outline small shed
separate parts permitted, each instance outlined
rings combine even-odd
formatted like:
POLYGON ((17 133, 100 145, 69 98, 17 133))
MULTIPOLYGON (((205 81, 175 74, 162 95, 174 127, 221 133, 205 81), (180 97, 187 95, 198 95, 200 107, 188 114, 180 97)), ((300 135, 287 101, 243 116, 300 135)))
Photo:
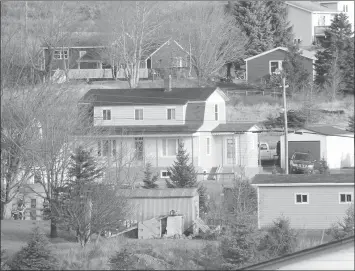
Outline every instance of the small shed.
POLYGON ((259 174, 254 177, 251 184, 257 188, 258 202, 258 227, 261 228, 271 226, 274 220, 282 216, 290 219, 290 226, 295 229, 326 229, 330 228, 332 224, 342 221, 345 216, 348 209, 354 202, 354 173, 343 174, 323 175, 324 174, 306 175, 302 174, 298 175, 287 175, 259 174))
MULTIPOLYGON (((246 65, 246 81, 249 82, 259 83, 268 75, 274 74, 278 70, 282 70, 282 66, 286 56, 288 49, 285 47, 279 47, 263 52, 257 55, 245 59, 246 65)), ((315 53, 307 50, 302 50, 301 60, 305 69, 313 76, 314 74, 313 64, 315 60, 315 53)))
MULTIPOLYGON (((319 161, 324 158, 327 162, 330 169, 333 169, 349 167, 354 167, 354 133, 330 126, 322 125, 324 126, 310 126, 288 134, 288 155, 290 159, 294 152, 307 152, 311 153, 314 159, 319 161)), ((281 168, 285 168, 284 151, 284 136, 282 135, 280 139, 281 168)))
POLYGON ((191 227, 198 216, 199 218, 199 196, 196 188, 171 188, 167 189, 135 189, 131 190, 125 189, 119 191, 128 198, 132 208, 131 220, 136 220, 138 223, 163 216, 169 216, 171 211, 175 211, 179 215, 183 216, 183 227, 184 231, 191 227))

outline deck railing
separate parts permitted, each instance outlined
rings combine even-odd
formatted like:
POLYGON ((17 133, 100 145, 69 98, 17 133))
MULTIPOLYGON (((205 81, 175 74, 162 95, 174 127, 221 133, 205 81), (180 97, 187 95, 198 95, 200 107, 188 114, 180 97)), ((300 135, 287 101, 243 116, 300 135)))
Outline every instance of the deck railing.
POLYGON ((90 78, 88 79, 107 78, 112 78, 112 70, 110 69, 71 69, 68 71, 68 75, 69 79, 85 79, 90 78))

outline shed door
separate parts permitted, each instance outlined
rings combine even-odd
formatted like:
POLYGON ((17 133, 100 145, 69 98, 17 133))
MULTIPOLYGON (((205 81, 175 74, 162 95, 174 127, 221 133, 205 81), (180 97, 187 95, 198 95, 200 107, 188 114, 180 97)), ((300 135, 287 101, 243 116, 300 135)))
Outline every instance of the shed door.
POLYGON ((290 159, 294 152, 303 152, 307 153, 309 152, 313 157, 315 159, 318 161, 319 161, 321 157, 320 158, 321 153, 320 146, 320 141, 290 141, 288 142, 289 146, 288 153, 290 159))

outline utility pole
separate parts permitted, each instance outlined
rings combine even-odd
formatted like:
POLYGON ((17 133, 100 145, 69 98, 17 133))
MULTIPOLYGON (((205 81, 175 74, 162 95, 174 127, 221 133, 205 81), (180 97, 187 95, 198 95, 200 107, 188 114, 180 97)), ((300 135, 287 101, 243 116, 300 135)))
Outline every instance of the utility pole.
POLYGON ((283 94, 284 113, 284 120, 285 142, 284 141, 285 149, 285 174, 288 174, 288 166, 289 168, 288 161, 288 141, 287 137, 288 133, 287 116, 286 98, 286 78, 283 76, 282 80, 283 94))

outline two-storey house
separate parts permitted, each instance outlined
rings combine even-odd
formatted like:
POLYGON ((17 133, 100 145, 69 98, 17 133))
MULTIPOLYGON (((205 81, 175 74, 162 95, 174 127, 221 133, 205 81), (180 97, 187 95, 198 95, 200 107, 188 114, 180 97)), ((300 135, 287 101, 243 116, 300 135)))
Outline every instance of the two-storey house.
POLYGON ((325 38, 324 33, 326 28, 330 26, 332 20, 336 14, 340 13, 339 11, 333 10, 314 2, 310 1, 286 1, 287 7, 287 18, 290 23, 293 27, 294 37, 295 41, 301 44, 301 46, 307 47, 318 42, 319 40, 325 38))
MULTIPOLYGON (((226 102, 229 98, 218 88, 167 88, 151 89, 93 89, 87 92, 80 101, 80 105, 88 105, 93 107, 93 127, 95 131, 100 131, 91 138, 96 141, 93 146, 98 156, 107 159, 108 163, 113 170, 117 163, 129 165, 129 171, 135 170, 141 173, 145 164, 149 161, 162 179, 169 177, 168 167, 172 166, 176 158, 179 142, 183 141, 191 161, 199 173, 210 173, 237 172, 244 168, 247 176, 252 176, 259 172, 258 157, 258 127, 251 123, 228 123, 226 119, 226 102)), ((77 134, 79 139, 83 135, 77 134)), ((85 139, 90 136, 84 134, 85 139)))

